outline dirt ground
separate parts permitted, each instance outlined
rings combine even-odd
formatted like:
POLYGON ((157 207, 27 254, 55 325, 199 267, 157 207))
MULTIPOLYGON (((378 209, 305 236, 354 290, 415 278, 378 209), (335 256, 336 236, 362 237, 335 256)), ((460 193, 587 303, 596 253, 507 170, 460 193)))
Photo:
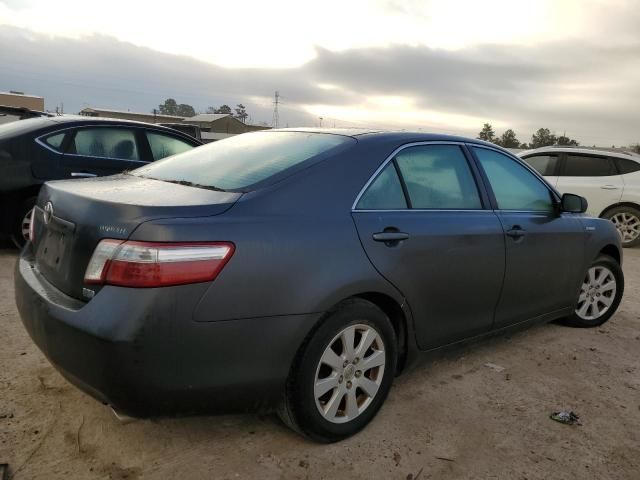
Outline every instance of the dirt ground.
POLYGON ((640 249, 625 251, 626 294, 620 309, 610 322, 598 329, 572 329, 551 323, 508 337, 502 336, 451 352, 437 360, 429 360, 396 380, 388 400, 373 423, 359 435, 340 443, 328 445, 313 444, 286 429, 275 416, 235 415, 119 422, 109 409, 71 386, 52 368, 30 340, 20 323, 13 299, 13 267, 17 253, 6 246, 0 253, 0 463, 8 463, 14 479, 233 479, 237 478, 286 479, 346 478, 353 479, 574 479, 640 479, 640 249), (549 413, 564 408, 580 414, 583 426, 567 426, 549 420, 549 413), (484 366, 488 362, 504 367, 503 372, 484 366))

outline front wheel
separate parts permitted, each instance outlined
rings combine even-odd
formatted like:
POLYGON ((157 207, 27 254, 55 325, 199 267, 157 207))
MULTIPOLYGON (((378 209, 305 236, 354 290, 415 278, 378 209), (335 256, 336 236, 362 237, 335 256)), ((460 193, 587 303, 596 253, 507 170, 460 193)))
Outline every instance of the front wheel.
POLYGON ((611 257, 602 254, 591 264, 586 273, 580 291, 575 310, 572 316, 566 319, 566 323, 572 326, 583 327, 595 327, 603 324, 611 318, 620 304, 624 290, 624 276, 619 263, 611 257))
POLYGON ((376 305, 361 299, 354 299, 344 303, 326 318, 305 342, 295 360, 287 383, 284 400, 279 412, 283 421, 295 430, 317 441, 334 442, 351 436, 366 426, 378 412, 390 389, 396 369, 397 355, 397 344, 394 330, 387 316, 376 305))

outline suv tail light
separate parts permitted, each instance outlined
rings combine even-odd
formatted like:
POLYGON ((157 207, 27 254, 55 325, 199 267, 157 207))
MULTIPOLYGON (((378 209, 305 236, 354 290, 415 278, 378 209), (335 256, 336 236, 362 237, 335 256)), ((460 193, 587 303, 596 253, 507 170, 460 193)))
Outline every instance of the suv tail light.
POLYGON ((105 284, 129 287, 157 287, 213 281, 233 254, 235 248, 233 244, 228 242, 196 243, 164 243, 127 241, 104 239, 97 246, 88 264, 84 279, 86 284, 105 284))

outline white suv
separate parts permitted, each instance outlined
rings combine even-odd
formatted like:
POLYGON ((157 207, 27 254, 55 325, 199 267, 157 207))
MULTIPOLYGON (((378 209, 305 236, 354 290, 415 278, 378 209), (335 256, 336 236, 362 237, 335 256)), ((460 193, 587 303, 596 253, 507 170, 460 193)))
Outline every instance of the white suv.
POLYGON ((603 151, 589 149, 565 147, 545 147, 519 153, 520 156, 542 175, 561 193, 573 193, 586 197, 588 201, 588 214, 609 219, 616 225, 621 237, 623 246, 628 247, 640 244, 640 156, 628 153, 603 151))

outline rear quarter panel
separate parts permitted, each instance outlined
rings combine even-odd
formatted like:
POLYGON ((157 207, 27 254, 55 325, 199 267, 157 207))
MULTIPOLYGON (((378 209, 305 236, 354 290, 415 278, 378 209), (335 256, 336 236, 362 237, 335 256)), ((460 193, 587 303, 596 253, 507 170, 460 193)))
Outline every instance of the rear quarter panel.
MULTIPOLYGON (((236 246, 235 254, 203 296, 193 314, 196 321, 207 322, 246 318, 304 314, 325 312, 342 300, 355 295, 372 292, 386 294, 402 306, 404 302, 402 295, 376 271, 363 250, 351 216, 351 205, 364 184, 394 146, 376 145, 369 148, 358 148, 338 158, 328 159, 263 190, 246 194, 227 212, 214 218, 173 219, 152 221, 141 225, 131 236, 135 240, 180 241, 191 240, 232 241, 236 246)), ((410 315, 405 304, 405 314, 410 323, 410 315)))
POLYGON ((624 184, 624 190, 622 195, 621 202, 626 203, 630 203, 634 204, 640 209, 640 171, 639 171, 628 174, 622 175, 622 177, 624 184))

